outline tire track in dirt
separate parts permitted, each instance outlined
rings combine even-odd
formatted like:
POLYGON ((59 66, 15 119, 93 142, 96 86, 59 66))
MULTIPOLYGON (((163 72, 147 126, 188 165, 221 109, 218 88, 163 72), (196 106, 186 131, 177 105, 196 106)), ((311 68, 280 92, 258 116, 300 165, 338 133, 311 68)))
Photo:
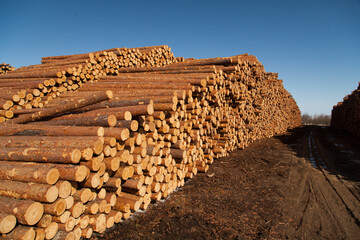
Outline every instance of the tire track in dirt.
MULTIPOLYGON (((290 217, 290 223, 284 229, 285 235, 290 238, 313 238, 340 239, 359 239, 360 233, 359 222, 360 204, 357 198, 339 178, 339 173, 337 172, 334 158, 340 158, 339 154, 335 153, 324 137, 320 132, 329 134, 330 129, 315 127, 306 127, 298 141, 299 145, 307 146, 307 149, 298 150, 299 155, 308 156, 307 160, 300 161, 298 167, 291 169, 289 174, 288 183, 289 189, 293 186, 299 186, 298 190, 293 187, 293 192, 289 195, 284 207, 284 214, 290 217), (291 206, 294 202, 295 206, 291 206)), ((348 182, 352 184, 357 184, 350 181, 348 182)))

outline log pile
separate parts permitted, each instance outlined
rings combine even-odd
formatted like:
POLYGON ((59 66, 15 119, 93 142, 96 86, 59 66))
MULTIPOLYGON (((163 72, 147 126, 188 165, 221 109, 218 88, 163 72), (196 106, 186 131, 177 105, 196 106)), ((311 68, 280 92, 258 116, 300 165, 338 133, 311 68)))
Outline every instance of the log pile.
MULTIPOLYGON (((6 239, 22 236, 40 239, 69 239, 90 238, 94 232, 102 232, 141 209, 145 210, 151 202, 166 198, 172 192, 200 172, 206 172, 213 161, 238 148, 244 148, 255 140, 282 133, 301 124, 300 112, 293 98, 284 88, 276 73, 266 73, 263 66, 255 57, 244 54, 226 58, 186 59, 176 58, 168 51, 168 55, 157 52, 151 55, 147 51, 160 48, 138 48, 139 53, 153 57, 147 58, 136 56, 126 64, 122 60, 118 49, 107 50, 105 56, 115 56, 123 65, 99 71, 99 76, 82 83, 73 91, 64 92, 52 100, 48 100, 42 107, 14 109, 14 117, 0 124, 0 182, 0 231, 6 239)), ((83 59, 81 55, 42 58, 43 64, 61 65, 76 59, 83 59)), ((126 49, 130 54, 138 51, 126 49)), ((43 75, 48 75, 49 71, 42 71, 43 75)))
POLYGON ((137 48, 116 48, 85 54, 45 57, 41 60, 42 64, 23 67, 0 76, 0 86, 2 90, 0 94, 0 122, 12 118, 19 113, 21 114, 23 109, 41 108, 50 101, 60 96, 60 94, 69 91, 74 91, 88 81, 93 81, 98 79, 103 76, 117 74, 119 68, 126 67, 160 67, 177 61, 173 54, 168 46, 157 46, 137 48))
POLYGON ((344 97, 343 101, 334 106, 332 110, 331 122, 331 126, 336 127, 334 128, 342 129, 354 135, 355 136, 360 137, 360 81, 359 86, 350 94, 344 97))
POLYGON ((6 74, 8 72, 15 70, 15 67, 14 67, 9 64, 3 63, 1 64, 0 65, 0 74, 6 74))

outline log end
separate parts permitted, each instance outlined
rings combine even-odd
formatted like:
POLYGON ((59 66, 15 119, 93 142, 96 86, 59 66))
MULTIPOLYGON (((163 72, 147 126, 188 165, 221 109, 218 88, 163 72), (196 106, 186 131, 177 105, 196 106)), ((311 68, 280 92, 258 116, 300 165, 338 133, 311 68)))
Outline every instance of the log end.
POLYGON ((123 129, 121 132, 120 137, 121 135, 121 140, 124 141, 128 139, 130 135, 130 133, 129 129, 123 129))
POLYGON ((91 229, 90 227, 86 229, 82 229, 81 237, 88 239, 90 239, 93 233, 92 227, 91 229))
POLYGON ((114 157, 111 161, 111 165, 110 163, 111 167, 110 165, 112 171, 117 171, 117 170, 120 166, 120 157, 114 157))
POLYGON ((74 149, 71 153, 71 159, 72 163, 79 163, 80 160, 82 155, 81 151, 78 149, 74 149))
POLYGON ((130 125, 130 129, 135 132, 136 131, 138 130, 139 126, 139 125, 138 121, 134 120, 133 120, 130 125))
POLYGON ((117 120, 116 116, 111 114, 111 115, 108 116, 107 121, 109 126, 112 127, 116 126, 117 122, 117 120))
POLYGON ((98 213, 99 209, 99 204, 95 203, 93 204, 91 204, 90 209, 90 211, 88 211, 92 214, 94 214, 98 213))
POLYGON ((65 199, 58 199, 53 207, 53 213, 54 213, 58 216, 59 216, 65 212, 67 205, 67 201, 66 203, 65 199))
POLYGON ((50 187, 46 193, 45 199, 46 197, 47 202, 51 203, 55 201, 58 197, 59 195, 59 191, 57 186, 54 186, 50 187))
POLYGON ((15 228, 16 224, 17 221, 15 216, 13 215, 7 215, 3 217, 1 217, 0 226, 0 233, 4 233, 4 234, 8 233, 15 228))
POLYGON ((154 107, 153 104, 148 104, 147 107, 147 111, 148 115, 153 115, 154 111, 154 107))
POLYGON ((35 229, 36 235, 36 239, 45 239, 46 236, 45 231, 43 228, 37 228, 35 229))
POLYGON ((92 194, 91 190, 88 188, 84 188, 84 189, 81 193, 80 198, 80 200, 82 203, 86 203, 91 198, 92 194))
POLYGON ((86 166, 80 165, 77 170, 75 174, 75 181, 80 182, 82 182, 88 175, 90 171, 86 166))
POLYGON ((98 155, 102 153, 104 146, 103 141, 102 141, 99 139, 100 140, 96 141, 93 147, 93 149, 94 153, 98 155))
POLYGON ((46 177, 46 181, 47 183, 53 185, 51 184, 55 184, 58 181, 59 177, 59 172, 56 168, 52 168, 54 169, 51 169, 48 173, 46 177))
POLYGON ((44 212, 44 208, 42 204, 38 202, 35 202, 29 206, 26 211, 24 215, 25 220, 27 223, 27 224, 31 226, 35 224, 40 221, 41 217, 42 217, 44 212))
POLYGON ((131 112, 127 111, 124 113, 124 120, 132 120, 132 116, 131 112))
POLYGON ((92 149, 90 148, 85 148, 87 149, 82 150, 82 158, 86 160, 90 160, 93 156, 93 152, 94 153, 92 149))
POLYGON ((121 221, 122 217, 122 213, 119 211, 115 213, 117 214, 114 215, 114 219, 115 223, 119 223, 121 221))
POLYGON ((50 223, 48 227, 45 230, 45 237, 46 239, 50 239, 54 238, 56 234, 58 231, 58 223, 54 222, 50 223))
POLYGON ((138 211, 140 209, 141 203, 140 201, 136 201, 134 204, 134 205, 133 209, 134 207, 133 211, 138 211))
POLYGON ((71 213, 72 211, 72 216, 75 218, 81 217, 80 216, 83 212, 84 206, 81 202, 77 202, 77 203, 73 205, 72 209, 71 213))
POLYGON ((113 97, 113 92, 111 90, 107 90, 106 93, 107 97, 110 99, 114 98, 113 97))
POLYGON ((59 193, 59 197, 62 198, 68 198, 66 197, 70 196, 71 192, 71 183, 67 181, 62 181, 58 186, 58 182, 56 185, 58 187, 59 193))
POLYGON ((103 127, 99 127, 97 131, 97 136, 102 137, 104 136, 105 132, 105 131, 103 127))

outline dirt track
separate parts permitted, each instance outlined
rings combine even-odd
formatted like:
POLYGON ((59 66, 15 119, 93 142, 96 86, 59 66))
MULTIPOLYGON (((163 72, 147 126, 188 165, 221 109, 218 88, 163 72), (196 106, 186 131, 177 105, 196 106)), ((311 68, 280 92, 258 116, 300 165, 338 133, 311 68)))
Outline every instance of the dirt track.
POLYGON ((166 201, 153 205, 144 213, 139 213, 108 231, 94 237, 102 239, 360 239, 360 141, 340 132, 324 127, 302 127, 288 134, 255 142, 249 148, 231 153, 229 157, 217 160, 211 167, 208 173, 198 175, 181 189, 170 196, 166 201))

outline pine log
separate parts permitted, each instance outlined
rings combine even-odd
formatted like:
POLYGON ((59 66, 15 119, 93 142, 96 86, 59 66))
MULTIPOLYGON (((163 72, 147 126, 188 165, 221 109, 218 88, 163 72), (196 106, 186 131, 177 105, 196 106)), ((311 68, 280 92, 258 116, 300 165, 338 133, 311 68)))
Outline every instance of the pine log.
POLYGON ((44 210, 45 213, 50 214, 55 216, 59 216, 65 212, 67 205, 66 201, 63 199, 58 199, 53 203, 47 204, 43 204, 44 210))
POLYGON ((5 180, 12 180, 26 182, 30 182, 50 184, 54 184, 59 178, 59 172, 56 168, 45 165, 38 163, 30 163, 28 164, 20 162, 16 162, 2 161, 0 165, 0 179, 5 180))
POLYGON ((27 147, 25 148, 4 148, 0 149, 0 161, 15 161, 32 162, 55 163, 70 163, 75 164, 79 162, 82 156, 81 150, 74 148, 76 149, 57 149, 55 152, 54 149, 41 148, 27 147))
POLYGON ((7 233, 8 233, 15 228, 17 220, 15 216, 11 214, 5 213, 0 213, 0 233, 6 234, 7 233))
POLYGON ((24 124, 14 124, 4 127, 0 127, 0 136, 9 136, 13 135, 20 136, 20 135, 27 136, 104 136, 104 129, 101 127, 92 127, 70 126, 52 126, 54 125, 49 126, 45 124, 40 126, 38 125, 24 124))
POLYGON ((33 227, 18 225, 17 227, 13 229, 10 233, 6 234, 5 237, 6 239, 21 240, 34 240, 36 235, 36 233, 33 227))
POLYGON ((70 103, 55 107, 42 110, 33 114, 28 114, 22 115, 15 119, 11 120, 9 124, 14 123, 25 123, 33 121, 37 121, 48 117, 53 117, 57 115, 66 113, 85 106, 89 105, 109 99, 110 99, 114 96, 113 95, 111 91, 108 91, 104 92, 100 92, 97 94, 93 94, 82 98, 70 103))
POLYGON ((0 195, 3 196, 15 198, 20 199, 28 199, 41 202, 45 202, 50 203, 55 201, 58 197, 58 192, 59 192, 57 187, 52 185, 35 183, 28 183, 20 182, 5 180, 0 180, 0 195))
POLYGON ((37 223, 41 218, 44 212, 44 208, 42 204, 31 200, 23 200, 10 198, 2 196, 0 196, 0 213, 11 214, 12 214, 16 217, 18 222, 22 224, 29 225, 33 225, 37 223))

